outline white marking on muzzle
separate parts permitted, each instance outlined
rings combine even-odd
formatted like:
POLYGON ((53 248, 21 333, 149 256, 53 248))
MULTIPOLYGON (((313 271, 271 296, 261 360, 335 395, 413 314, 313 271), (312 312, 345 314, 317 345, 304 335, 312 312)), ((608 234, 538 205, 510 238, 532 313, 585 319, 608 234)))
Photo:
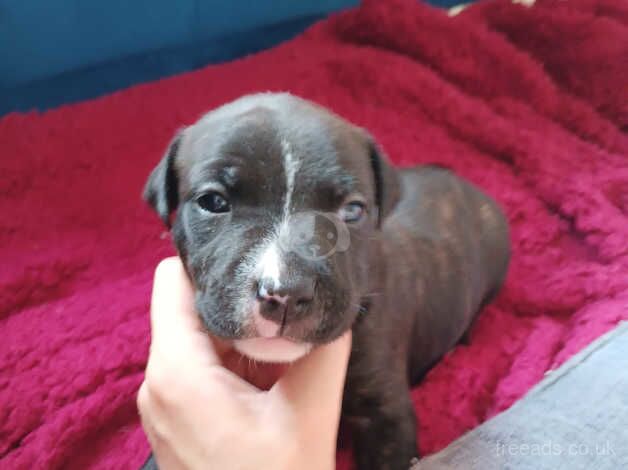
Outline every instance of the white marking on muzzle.
POLYGON ((268 243, 262 253, 257 264, 262 279, 272 281, 272 289, 278 289, 281 284, 281 271, 282 265, 281 254, 281 250, 279 241, 281 237, 288 237, 290 213, 291 209, 295 185, 296 174, 299 168, 299 163, 294 157, 291 146, 286 139, 281 139, 281 145, 284 169, 286 177, 286 191, 285 195, 281 221, 278 227, 275 228, 273 237, 268 243))
POLYGON ((261 279, 272 282, 272 288, 275 289, 279 288, 280 284, 281 264, 281 260, 279 250, 276 242, 272 241, 264 251, 261 256, 258 263, 260 271, 261 279))

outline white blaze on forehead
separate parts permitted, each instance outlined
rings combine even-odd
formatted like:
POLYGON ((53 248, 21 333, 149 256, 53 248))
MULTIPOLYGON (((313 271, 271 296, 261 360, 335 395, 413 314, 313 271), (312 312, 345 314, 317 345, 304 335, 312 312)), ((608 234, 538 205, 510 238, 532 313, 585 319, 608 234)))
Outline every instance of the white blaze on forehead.
POLYGON ((296 174, 300 163, 295 158, 290 143, 286 140, 282 138, 281 143, 285 175, 286 173, 286 193, 283 211, 283 224, 287 223, 295 185, 296 174))
POLYGON ((282 139, 281 144, 284 172, 286 176, 286 190, 280 226, 275 231, 275 239, 270 242, 264 250, 261 255, 258 262, 259 272, 261 279, 272 281, 273 288, 277 288, 280 286, 281 268, 281 250, 279 246, 279 237, 286 236, 288 229, 288 221, 290 217, 290 211, 295 185, 296 176, 299 166, 299 162, 295 159, 291 145, 286 139, 282 139))

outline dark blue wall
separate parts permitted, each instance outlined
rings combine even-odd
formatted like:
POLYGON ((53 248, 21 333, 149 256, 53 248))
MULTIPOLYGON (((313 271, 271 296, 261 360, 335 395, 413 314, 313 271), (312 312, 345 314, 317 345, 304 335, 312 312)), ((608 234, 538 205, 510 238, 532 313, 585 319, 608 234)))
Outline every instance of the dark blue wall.
MULTIPOLYGON (((233 58, 270 47, 299 33, 313 22, 334 11, 356 5, 359 0, 268 0, 264 1, 224 0, 99 0, 0 0, 0 115, 13 110, 43 109, 96 96, 137 83, 151 80, 233 58)), ((432 0, 432 3, 448 6, 456 4, 458 0, 432 0)))

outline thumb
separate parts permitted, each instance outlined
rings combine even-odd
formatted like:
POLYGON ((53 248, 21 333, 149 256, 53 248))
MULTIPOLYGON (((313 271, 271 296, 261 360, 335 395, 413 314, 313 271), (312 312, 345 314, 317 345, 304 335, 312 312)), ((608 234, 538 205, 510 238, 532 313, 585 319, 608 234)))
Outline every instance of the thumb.
POLYGON ((351 347, 351 330, 331 343, 319 346, 303 358, 293 364, 272 388, 269 393, 279 395, 283 402, 288 403, 298 419, 313 420, 319 421, 323 419, 328 421, 320 424, 327 426, 334 423, 337 429, 347 368, 351 347))
POLYGON ((219 340, 214 340, 209 336, 200 319, 194 307, 194 290, 186 273, 182 262, 177 256, 161 260, 155 272, 151 303, 151 356, 155 355, 185 362, 191 359, 203 359, 207 365, 216 365, 220 363, 220 355, 225 347, 219 340))

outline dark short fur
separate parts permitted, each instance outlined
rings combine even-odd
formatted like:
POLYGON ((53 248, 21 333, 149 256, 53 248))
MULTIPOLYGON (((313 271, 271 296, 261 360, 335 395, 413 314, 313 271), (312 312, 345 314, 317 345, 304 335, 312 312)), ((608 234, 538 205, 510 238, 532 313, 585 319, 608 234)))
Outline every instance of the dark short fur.
MULTIPOLYGON (((506 219, 493 200, 446 169, 430 165, 395 171, 368 134, 316 105, 286 94, 265 94, 246 97, 208 114, 201 121, 178 134, 163 160, 151 175, 144 195, 168 226, 172 222, 174 241, 197 291, 197 309, 209 331, 224 338, 244 338, 255 334, 235 315, 244 296, 254 296, 255 283, 239 265, 280 216, 285 177, 281 161, 281 138, 290 141, 300 164, 294 203, 299 210, 336 211, 347 193, 358 192, 367 200, 368 218, 350 229, 350 248, 319 261, 306 261, 295 255, 289 260, 295 276, 306 273, 317 278, 316 295, 312 303, 297 311, 283 333, 290 338, 321 344, 335 339, 348 329, 353 328, 353 346, 344 393, 343 418, 349 424, 358 469, 409 469, 411 459, 418 455, 415 416, 408 390, 440 358, 460 341, 472 324, 479 309, 495 295, 505 277, 510 253, 506 219), (208 218, 195 210, 195 199, 209 182, 217 180, 229 193, 235 205, 230 216, 208 218)), ((319 245, 327 243, 322 232, 329 228, 318 228, 313 237, 319 245)), ((155 468, 151 458, 146 468, 155 468)))

